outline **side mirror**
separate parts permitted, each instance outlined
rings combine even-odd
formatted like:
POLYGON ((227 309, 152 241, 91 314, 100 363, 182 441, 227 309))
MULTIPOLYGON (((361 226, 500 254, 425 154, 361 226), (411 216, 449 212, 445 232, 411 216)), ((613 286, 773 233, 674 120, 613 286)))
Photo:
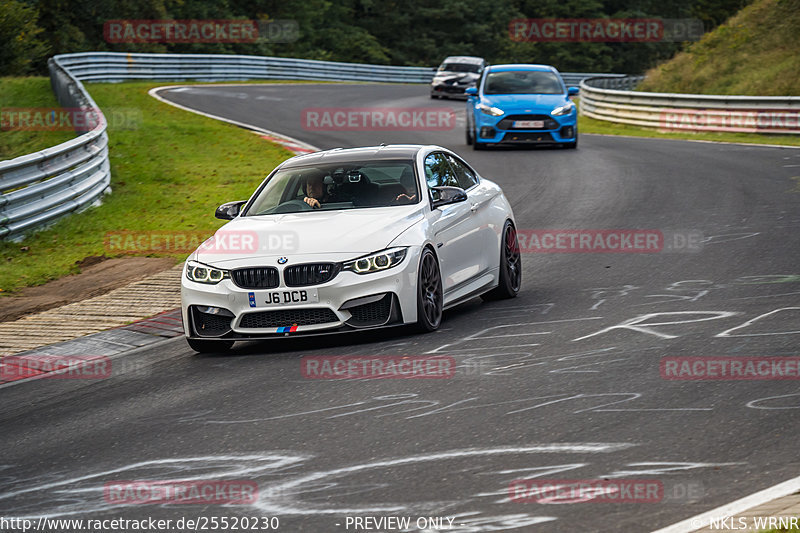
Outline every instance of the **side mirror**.
POLYGON ((462 189, 458 187, 448 186, 439 186, 437 187, 432 187, 430 190, 432 202, 432 208, 435 209, 442 206, 465 201, 468 199, 467 193, 462 189))
POLYGON ((215 217, 219 219, 227 220, 231 220, 238 216, 241 209, 247 201, 245 200, 243 201, 239 201, 229 202, 221 205, 216 209, 215 213, 215 217))
POLYGON ((580 94, 579 93, 579 87, 578 87, 573 86, 568 88, 568 96, 572 96, 580 94))
POLYGON ((478 92, 476 87, 470 87, 465 90, 465 94, 468 96, 473 96, 477 95, 478 92))

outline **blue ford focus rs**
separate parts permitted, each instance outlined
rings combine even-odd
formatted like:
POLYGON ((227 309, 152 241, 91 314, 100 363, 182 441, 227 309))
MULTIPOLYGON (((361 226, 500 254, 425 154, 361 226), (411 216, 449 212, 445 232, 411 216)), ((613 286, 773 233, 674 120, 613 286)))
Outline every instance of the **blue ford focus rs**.
POLYGON ((487 67, 475 88, 468 89, 466 132, 467 143, 477 150, 482 149, 491 144, 558 144, 567 148, 576 148, 578 139, 576 107, 568 97, 578 93, 578 87, 566 87, 558 71, 553 66, 526 64, 507 64, 487 67))

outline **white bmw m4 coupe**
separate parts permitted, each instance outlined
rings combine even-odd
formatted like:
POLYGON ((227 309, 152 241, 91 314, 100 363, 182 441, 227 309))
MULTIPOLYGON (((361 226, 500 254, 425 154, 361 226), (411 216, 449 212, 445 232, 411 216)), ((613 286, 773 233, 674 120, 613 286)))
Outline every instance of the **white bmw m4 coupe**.
POLYGON ((487 300, 513 297, 520 291, 522 268, 512 208, 498 185, 481 176, 455 153, 438 146, 406 145, 330 150, 291 158, 275 168, 248 200, 222 204, 215 216, 229 221, 187 258, 182 277, 182 315, 188 344, 197 352, 220 352, 230 349, 235 341, 333 333, 414 324, 423 332, 439 328, 444 310, 479 295, 487 300))

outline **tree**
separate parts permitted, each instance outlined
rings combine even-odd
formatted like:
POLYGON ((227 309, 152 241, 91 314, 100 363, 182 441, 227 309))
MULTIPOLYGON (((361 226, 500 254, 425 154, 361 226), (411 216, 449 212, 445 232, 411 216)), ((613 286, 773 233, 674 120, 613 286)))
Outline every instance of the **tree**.
POLYGON ((0 4, 0 74, 7 76, 31 74, 36 70, 42 68, 49 49, 39 36, 43 31, 35 25, 38 15, 37 10, 14 0, 3 0, 0 4))

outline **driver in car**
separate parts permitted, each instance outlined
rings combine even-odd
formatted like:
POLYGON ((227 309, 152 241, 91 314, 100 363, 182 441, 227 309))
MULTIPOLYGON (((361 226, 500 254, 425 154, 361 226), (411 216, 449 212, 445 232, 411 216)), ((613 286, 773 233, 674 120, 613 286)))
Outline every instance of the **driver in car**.
POLYGON ((324 176, 319 172, 305 178, 304 187, 304 192, 307 196, 302 200, 310 206, 315 209, 321 208, 321 204, 332 200, 324 183, 324 176))

